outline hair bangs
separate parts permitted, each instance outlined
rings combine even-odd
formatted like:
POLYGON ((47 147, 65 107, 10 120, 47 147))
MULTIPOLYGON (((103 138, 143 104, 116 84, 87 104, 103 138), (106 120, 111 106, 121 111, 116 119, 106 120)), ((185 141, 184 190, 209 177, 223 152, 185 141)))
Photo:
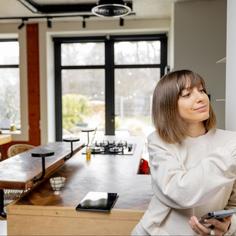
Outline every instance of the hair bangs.
POLYGON ((205 85, 205 83, 202 77, 195 73, 189 73, 187 70, 186 73, 183 74, 183 73, 178 76, 177 77, 177 86, 179 94, 180 95, 182 91, 182 90, 187 89, 185 88, 191 89, 195 87, 199 87, 202 86, 204 90, 206 90, 205 85))

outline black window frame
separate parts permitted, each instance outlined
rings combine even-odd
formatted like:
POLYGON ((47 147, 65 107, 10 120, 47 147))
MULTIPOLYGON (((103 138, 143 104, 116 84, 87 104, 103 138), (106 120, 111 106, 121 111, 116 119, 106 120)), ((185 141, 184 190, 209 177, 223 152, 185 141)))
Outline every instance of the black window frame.
POLYGON ((62 138, 62 82, 61 71, 64 69, 105 69, 105 135, 115 135, 115 86, 114 82, 115 78, 115 69, 142 68, 160 68, 160 76, 164 75, 167 64, 167 34, 146 34, 144 35, 120 35, 102 36, 80 37, 53 37, 54 46, 55 78, 55 96, 56 132, 56 140, 61 142, 62 138), (114 60, 114 45, 116 42, 129 41, 152 41, 154 40, 159 40, 161 44, 161 57, 160 64, 129 64, 115 65, 114 60), (67 43, 80 43, 83 42, 105 42, 105 65, 95 65, 81 66, 77 65, 69 66, 61 66, 61 45, 67 43))

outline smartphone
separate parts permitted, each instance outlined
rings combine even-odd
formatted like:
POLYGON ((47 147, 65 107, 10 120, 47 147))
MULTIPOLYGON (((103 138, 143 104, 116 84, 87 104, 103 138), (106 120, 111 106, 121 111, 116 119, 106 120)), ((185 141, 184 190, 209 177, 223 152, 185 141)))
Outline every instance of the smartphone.
POLYGON ((199 220, 199 222, 203 224, 205 219, 212 219, 212 218, 216 219, 221 220, 226 217, 230 216, 234 214, 236 214, 236 207, 235 209, 223 210, 209 212, 201 217, 199 220))

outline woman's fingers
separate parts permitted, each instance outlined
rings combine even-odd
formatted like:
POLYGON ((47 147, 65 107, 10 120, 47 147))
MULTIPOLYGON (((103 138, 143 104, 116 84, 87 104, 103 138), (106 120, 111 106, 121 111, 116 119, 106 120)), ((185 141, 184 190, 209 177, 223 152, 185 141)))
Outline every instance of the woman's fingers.
POLYGON ((190 224, 193 230, 197 233, 201 235, 209 235, 210 229, 206 227, 200 223, 199 222, 197 218, 198 217, 192 216, 190 219, 190 224))
POLYGON ((200 234, 200 233, 196 228, 194 223, 190 220, 189 219, 189 223, 191 227, 196 234, 200 234))
POLYGON ((198 217, 192 216, 189 221, 189 223, 191 227, 194 231, 195 232, 200 235, 209 235, 211 232, 215 234, 213 235, 221 236, 225 234, 227 232, 231 222, 231 217, 227 217, 220 221, 216 219, 209 219, 204 221, 205 224, 207 225, 199 223, 199 222, 197 218, 198 217), (210 226, 212 227, 209 227, 210 226))
POLYGON ((210 224, 214 226, 215 228, 216 229, 224 233, 226 233, 228 230, 229 226, 231 222, 231 216, 229 217, 224 218, 222 221, 220 221, 216 219, 210 219, 205 221, 205 222, 210 224))

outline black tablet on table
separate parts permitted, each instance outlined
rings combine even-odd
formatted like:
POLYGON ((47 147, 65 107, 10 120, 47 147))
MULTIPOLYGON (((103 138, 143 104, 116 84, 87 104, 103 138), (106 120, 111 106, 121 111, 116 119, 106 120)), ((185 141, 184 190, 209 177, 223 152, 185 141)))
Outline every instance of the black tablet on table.
POLYGON ((80 202, 77 206, 76 209, 78 211, 93 211, 110 212, 110 211, 113 207, 118 197, 118 195, 117 193, 99 192, 88 192, 86 195, 80 202))

